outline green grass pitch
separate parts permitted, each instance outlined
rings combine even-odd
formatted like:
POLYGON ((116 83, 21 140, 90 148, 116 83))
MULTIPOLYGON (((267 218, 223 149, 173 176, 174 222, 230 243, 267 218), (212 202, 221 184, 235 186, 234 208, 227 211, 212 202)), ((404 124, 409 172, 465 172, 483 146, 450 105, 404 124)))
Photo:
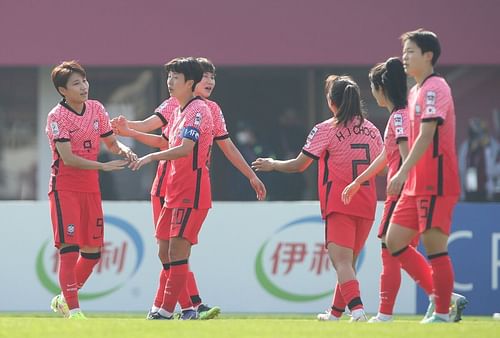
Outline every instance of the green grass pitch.
POLYGON ((317 337, 340 338, 360 337, 367 338, 386 338, 390 337, 405 338, 444 338, 449 337, 472 338, 500 338, 500 321, 496 321, 489 317, 466 317, 459 323, 424 325, 418 323, 422 316, 397 316, 394 322, 387 324, 349 323, 347 316, 340 322, 317 322, 314 314, 287 315, 265 314, 223 314, 217 319, 206 321, 146 321, 143 313, 88 313, 86 321, 71 321, 49 313, 0 313, 0 338, 81 338, 129 338, 136 337, 145 338, 192 337, 196 338, 273 337, 300 338, 317 337))

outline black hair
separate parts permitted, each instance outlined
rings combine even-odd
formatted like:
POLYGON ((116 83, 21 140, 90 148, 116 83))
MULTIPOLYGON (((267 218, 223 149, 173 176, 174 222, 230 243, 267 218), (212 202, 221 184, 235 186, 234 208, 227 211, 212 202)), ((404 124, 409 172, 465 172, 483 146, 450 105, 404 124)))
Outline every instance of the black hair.
POLYGON ((192 91, 194 91, 196 84, 200 82, 203 76, 203 71, 202 67, 200 63, 196 58, 192 57, 180 57, 172 60, 167 63, 164 67, 166 73, 173 72, 178 73, 184 75, 185 81, 192 80, 194 81, 192 88, 192 91))
POLYGON ((360 90, 358 84, 349 76, 341 75, 343 76, 329 75, 325 81, 325 93, 332 102, 338 109, 335 118, 337 124, 342 124, 346 127, 348 122, 352 121, 354 118, 359 117, 359 125, 363 124, 366 113, 363 108, 360 96, 360 90))
POLYGON ((83 67, 76 61, 72 60, 73 61, 65 61, 60 64, 53 69, 51 73, 51 78, 54 85, 59 94, 64 97, 59 91, 59 87, 66 88, 69 78, 73 73, 79 73, 82 77, 86 78, 86 73, 83 67))
POLYGON ((401 109, 407 107, 407 79, 403 64, 397 57, 392 57, 383 63, 379 63, 372 68, 369 73, 369 79, 377 91, 380 87, 386 96, 394 106, 395 109, 401 109))
POLYGON ((216 69, 214 64, 208 59, 204 57, 198 57, 197 60, 200 64, 203 70, 203 73, 207 73, 206 72, 215 74, 216 69))
POLYGON ((421 49, 422 53, 431 52, 433 53, 432 62, 433 67, 437 62, 437 61, 440 56, 441 52, 441 47, 437 35, 433 32, 425 30, 421 28, 419 29, 402 34, 400 38, 403 44, 408 40, 413 42, 421 49))

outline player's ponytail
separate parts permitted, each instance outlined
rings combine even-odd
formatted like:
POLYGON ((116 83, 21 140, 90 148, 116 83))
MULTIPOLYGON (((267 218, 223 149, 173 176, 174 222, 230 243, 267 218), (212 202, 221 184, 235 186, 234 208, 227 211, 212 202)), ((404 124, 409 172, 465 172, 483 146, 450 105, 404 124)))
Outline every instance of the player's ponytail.
POLYGON ((375 89, 378 90, 382 88, 383 92, 387 99, 391 101, 395 109, 401 109, 407 107, 407 91, 406 74, 402 63, 398 58, 392 57, 385 62, 378 64, 371 69, 369 75, 370 81, 375 89))
POLYGON ((363 123, 365 115, 360 95, 359 86, 348 76, 331 77, 327 77, 325 89, 331 101, 338 109, 338 110, 335 116, 337 124, 342 124, 345 126, 351 121, 358 117, 360 126, 363 123))

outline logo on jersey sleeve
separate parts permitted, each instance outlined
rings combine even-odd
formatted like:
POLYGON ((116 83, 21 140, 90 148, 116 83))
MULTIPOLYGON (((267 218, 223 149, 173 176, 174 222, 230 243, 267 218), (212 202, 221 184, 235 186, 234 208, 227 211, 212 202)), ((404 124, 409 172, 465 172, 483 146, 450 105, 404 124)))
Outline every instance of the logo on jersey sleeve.
POLYGON ((54 136, 58 136, 59 134, 59 130, 58 123, 56 122, 51 122, 51 127, 52 133, 54 136))
POLYGON ((314 137, 318 131, 318 128, 316 127, 314 127, 309 134, 307 138, 306 143, 304 147, 305 148, 309 148, 314 137))
POLYGON ((426 94, 426 105, 435 105, 436 101, 436 92, 432 91, 427 91, 426 94))
POLYGON ((403 118, 401 114, 397 113, 398 114, 394 114, 393 118, 394 122, 394 124, 397 128, 397 126, 402 126, 403 124, 403 118))
POLYGON ((404 133, 403 127, 397 127, 395 128, 396 136, 399 137, 401 136, 405 134, 404 133))
POLYGON ((182 132, 183 139, 184 138, 186 138, 196 142, 199 140, 199 136, 200 136, 199 132, 196 128, 190 127, 185 127, 182 132))
POLYGON ((200 112, 197 112, 195 116, 194 123, 195 126, 199 126, 201 125, 202 117, 202 116, 200 112))

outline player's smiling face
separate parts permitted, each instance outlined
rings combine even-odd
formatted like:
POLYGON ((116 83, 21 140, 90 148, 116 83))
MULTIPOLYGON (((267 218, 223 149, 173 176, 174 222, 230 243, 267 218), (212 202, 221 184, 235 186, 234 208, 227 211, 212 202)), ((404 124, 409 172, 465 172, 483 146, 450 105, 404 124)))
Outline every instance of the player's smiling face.
POLYGON ((89 88, 89 84, 86 78, 81 75, 82 74, 76 73, 72 73, 68 79, 66 86, 66 88, 62 87, 58 88, 60 92, 65 98, 67 102, 72 102, 77 104, 84 103, 88 98, 89 88))
POLYGON ((204 72, 201 81, 196 85, 195 90, 195 94, 203 97, 204 98, 209 98, 212 92, 215 87, 215 74, 210 72, 204 72))
POLYGON ((193 81, 185 81, 185 75, 181 73, 172 72, 168 72, 167 83, 168 90, 171 96, 178 98, 182 97, 186 95, 190 92, 192 93, 191 88, 193 81))

